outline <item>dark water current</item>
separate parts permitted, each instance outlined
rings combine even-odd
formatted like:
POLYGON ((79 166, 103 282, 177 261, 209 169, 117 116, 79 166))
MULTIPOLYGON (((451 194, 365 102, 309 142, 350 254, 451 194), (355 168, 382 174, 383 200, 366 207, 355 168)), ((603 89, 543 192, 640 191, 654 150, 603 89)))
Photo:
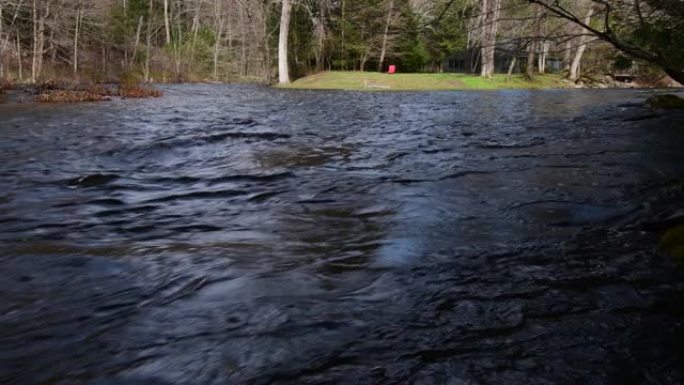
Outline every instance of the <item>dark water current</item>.
POLYGON ((632 91, 532 91, 412 93, 375 93, 280 91, 253 86, 169 86, 161 99, 66 106, 0 105, 0 384, 356 384, 681 384, 684 380, 684 280, 672 261, 655 251, 659 233, 642 231, 637 224, 655 208, 674 202, 672 192, 684 181, 684 113, 651 111, 637 103, 649 94, 632 91))

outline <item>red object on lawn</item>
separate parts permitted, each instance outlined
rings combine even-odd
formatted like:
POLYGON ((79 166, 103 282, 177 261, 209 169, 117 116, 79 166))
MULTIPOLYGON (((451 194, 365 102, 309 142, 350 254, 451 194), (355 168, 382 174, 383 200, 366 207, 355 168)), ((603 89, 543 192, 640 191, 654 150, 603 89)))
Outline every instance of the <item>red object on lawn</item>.
POLYGON ((389 65, 388 72, 388 74, 395 74, 396 72, 396 65, 389 65))

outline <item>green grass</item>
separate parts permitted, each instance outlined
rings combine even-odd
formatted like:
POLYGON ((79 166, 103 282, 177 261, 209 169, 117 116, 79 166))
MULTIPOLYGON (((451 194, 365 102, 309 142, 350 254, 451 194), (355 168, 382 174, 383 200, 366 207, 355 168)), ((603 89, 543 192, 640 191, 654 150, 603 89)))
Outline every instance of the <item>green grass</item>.
POLYGON ((564 88, 560 77, 556 75, 538 75, 531 81, 526 80, 522 75, 516 74, 508 81, 506 74, 497 74, 491 79, 484 78, 474 75, 450 73, 434 73, 396 74, 391 75, 382 73, 370 72, 334 71, 330 72, 323 72, 299 79, 287 85, 278 85, 279 88, 298 89, 327 89, 350 90, 392 90, 396 91, 463 90, 531 89, 564 88))

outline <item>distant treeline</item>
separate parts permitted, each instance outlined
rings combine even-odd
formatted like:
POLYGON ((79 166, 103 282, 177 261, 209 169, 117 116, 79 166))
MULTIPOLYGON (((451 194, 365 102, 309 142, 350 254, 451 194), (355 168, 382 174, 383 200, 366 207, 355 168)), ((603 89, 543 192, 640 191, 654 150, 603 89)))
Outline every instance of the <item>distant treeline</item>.
MULTIPOLYGON (((684 11, 680 0, 576 0, 572 1, 484 0, 297 0, 292 3, 286 50, 290 74, 296 77, 322 70, 385 70, 389 63, 398 65, 402 72, 441 72, 449 58, 460 52, 469 52, 474 59, 467 70, 487 76, 501 69, 494 64, 497 52, 506 51, 511 59, 507 69, 522 68, 529 76, 550 70, 546 65, 548 57, 562 63, 559 70, 575 81, 584 73, 632 70, 633 58, 663 67, 681 68, 681 48, 671 48, 666 35, 683 31, 684 11), (675 51, 672 55, 660 52, 675 51)), ((278 75, 278 55, 282 0, 0 0, 0 77, 22 82, 37 82, 47 79, 72 79, 83 82, 141 81, 158 82, 210 80, 272 82, 278 75)))

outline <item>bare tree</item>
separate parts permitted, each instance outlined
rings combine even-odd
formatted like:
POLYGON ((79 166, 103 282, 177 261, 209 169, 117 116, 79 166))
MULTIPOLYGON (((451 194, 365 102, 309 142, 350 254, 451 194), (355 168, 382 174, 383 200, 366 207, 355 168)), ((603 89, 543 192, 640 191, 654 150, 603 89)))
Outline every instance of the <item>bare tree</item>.
POLYGON ((492 77, 495 71, 495 53, 496 43, 499 21, 499 16, 501 8, 501 0, 482 0, 481 7, 481 20, 482 26, 481 49, 481 76, 486 77, 492 77))
POLYGON ((392 12, 394 4, 393 0, 388 0, 387 14, 382 41, 381 51, 378 66, 378 71, 382 72, 387 48, 388 32, 389 32, 390 24, 392 16, 392 12))
MULTIPOLYGON (((576 82, 579 78, 579 71, 582 58, 587 46, 589 36, 585 33, 580 36, 577 48, 570 66, 569 79, 576 82)), ((594 12, 593 7, 590 6, 584 19, 584 24, 589 25, 594 12)))
POLYGON ((166 45, 170 44, 172 40, 170 23, 169 18, 169 4, 168 0, 163 0, 164 18, 164 22, 166 37, 166 45))
POLYGON ((634 35, 640 35, 639 31, 646 30, 656 27, 668 31, 672 34, 682 33, 681 16, 684 11, 684 5, 680 2, 649 2, 637 0, 632 1, 618 0, 590 0, 595 7, 593 14, 602 18, 602 23, 595 25, 590 24, 591 18, 584 18, 579 14, 557 0, 528 0, 529 3, 537 4, 547 9, 551 14, 576 24, 595 36, 634 58, 658 65, 673 79, 684 84, 684 64, 682 58, 682 50, 676 43, 668 44, 660 40, 658 36, 639 36, 644 41, 640 44, 634 42, 634 35), (612 28, 616 14, 622 28, 612 28))
POLYGON ((278 48, 278 61, 279 83, 284 84, 290 83, 288 57, 288 42, 290 18, 292 6, 291 0, 282 0, 282 6, 280 22, 280 26, 278 48))
POLYGON ((76 12, 74 32, 73 55, 73 76, 77 78, 78 72, 78 55, 79 35, 82 17, 82 4, 81 0, 76 0, 76 12))

